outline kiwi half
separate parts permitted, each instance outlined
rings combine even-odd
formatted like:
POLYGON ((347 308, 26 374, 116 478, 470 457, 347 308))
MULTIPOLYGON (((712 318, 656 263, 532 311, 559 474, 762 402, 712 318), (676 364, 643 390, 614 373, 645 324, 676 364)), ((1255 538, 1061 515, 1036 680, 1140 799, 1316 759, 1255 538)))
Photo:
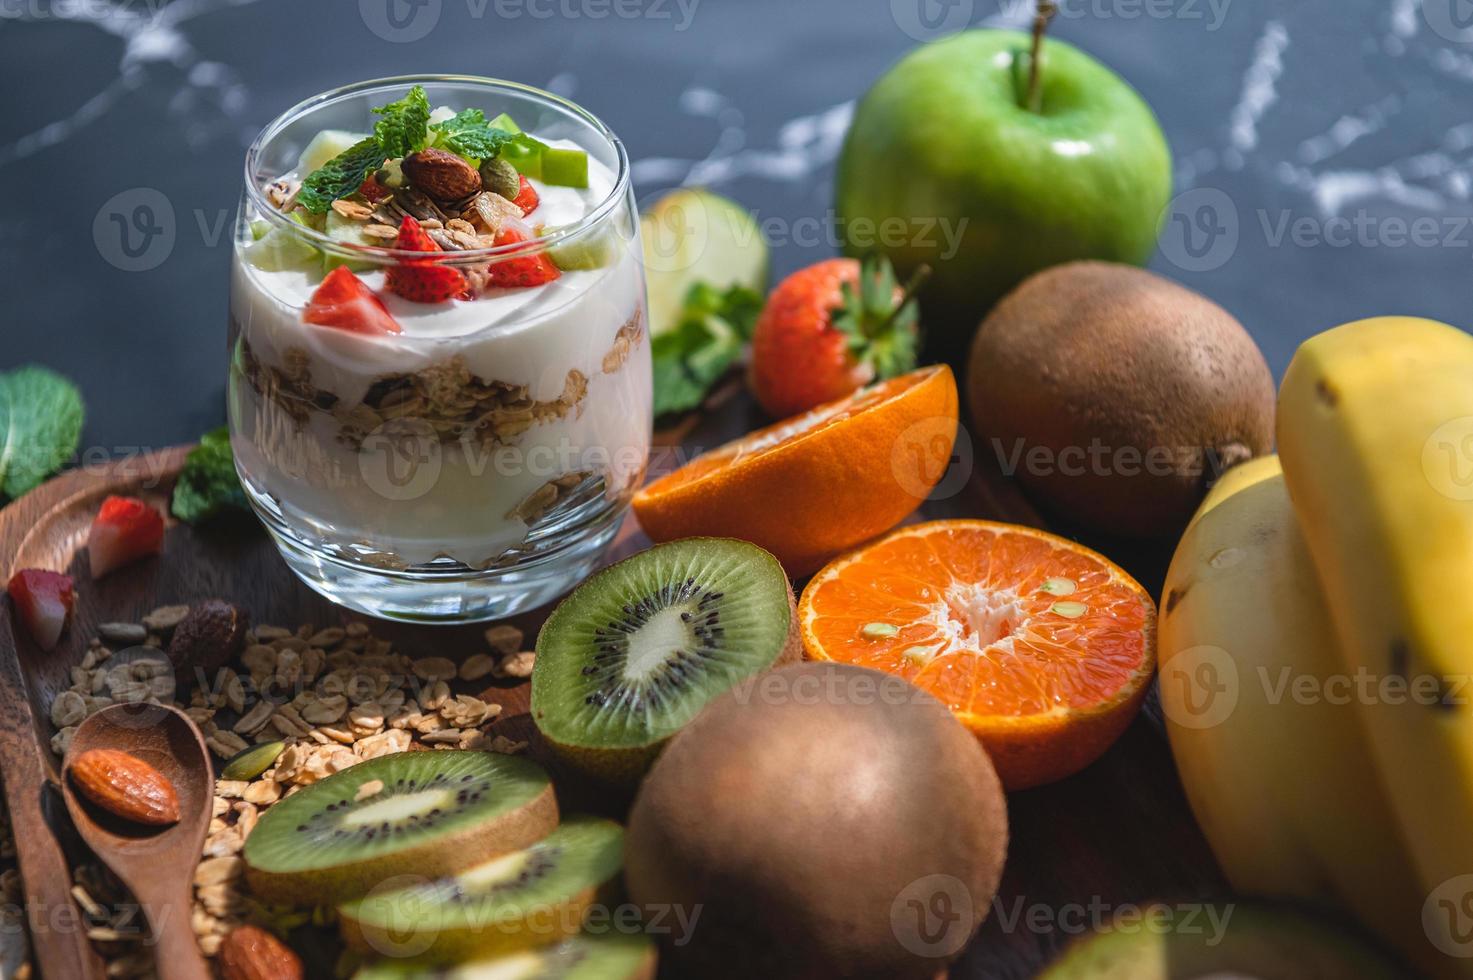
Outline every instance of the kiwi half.
POLYGON ((801 651, 794 600, 787 577, 775 557, 753 544, 732 539, 692 538, 662 544, 615 564, 587 580, 557 607, 539 633, 531 696, 532 717, 545 738, 570 764, 608 782, 628 782, 645 772, 663 744, 698 714, 708 701, 745 679, 774 666, 799 659, 801 651))
POLYGON ((622 865, 623 828, 611 821, 584 817, 570 819, 546 838, 525 849, 496 857, 442 878, 424 878, 397 890, 380 890, 339 908, 340 927, 351 948, 403 960, 440 961, 473 955, 482 956, 553 944, 580 931, 587 909, 618 874, 622 865))
POLYGON ((556 828, 559 811, 548 774, 528 759, 477 751, 444 750, 392 754, 368 760, 324 779, 274 805, 262 816, 243 849, 247 878, 252 890, 266 902, 293 905, 325 904, 358 897, 396 874, 438 875, 530 845, 556 828), (382 782, 381 790, 373 791, 372 782, 382 782))
POLYGON ((354 974, 354 980, 651 980, 655 977, 656 955, 653 944, 644 936, 617 934, 595 935, 580 934, 555 946, 442 967, 417 965, 386 961, 365 968, 354 974))

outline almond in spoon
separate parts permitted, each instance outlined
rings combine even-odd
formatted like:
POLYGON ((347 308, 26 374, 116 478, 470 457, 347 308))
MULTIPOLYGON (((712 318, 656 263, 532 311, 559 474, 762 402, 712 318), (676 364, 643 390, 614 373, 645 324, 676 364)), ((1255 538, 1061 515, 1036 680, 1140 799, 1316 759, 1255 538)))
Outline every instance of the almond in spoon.
POLYGON ((153 766, 125 752, 109 749, 93 749, 80 754, 69 767, 70 776, 77 791, 88 800, 112 814, 131 822, 152 826, 168 826, 180 821, 180 809, 177 794, 171 782, 153 766))

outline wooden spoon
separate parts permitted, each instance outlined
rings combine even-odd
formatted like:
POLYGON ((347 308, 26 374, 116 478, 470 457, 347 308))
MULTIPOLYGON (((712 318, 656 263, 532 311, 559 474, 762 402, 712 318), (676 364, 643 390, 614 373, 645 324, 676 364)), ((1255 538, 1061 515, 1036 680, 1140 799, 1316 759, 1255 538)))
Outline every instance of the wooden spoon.
POLYGON ((112 749, 125 752, 152 766, 172 783, 179 801, 180 821, 164 828, 127 821, 110 813, 79 795, 68 773, 64 772, 63 785, 67 807, 81 838, 130 890, 141 906, 153 933, 157 975, 164 980, 208 980, 210 974, 192 929, 193 879, 212 814, 213 780, 210 759, 202 734, 191 720, 175 708, 149 704, 119 704, 105 708, 85 720, 75 732, 66 756, 66 770, 80 754, 92 749, 112 749))

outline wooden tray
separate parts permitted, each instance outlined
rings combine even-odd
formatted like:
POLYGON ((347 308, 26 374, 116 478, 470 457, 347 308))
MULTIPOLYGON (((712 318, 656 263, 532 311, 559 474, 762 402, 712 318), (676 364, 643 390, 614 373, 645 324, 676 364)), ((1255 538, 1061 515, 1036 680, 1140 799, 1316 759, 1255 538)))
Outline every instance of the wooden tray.
MULTIPOLYGON (((223 596, 248 608, 255 623, 341 625, 357 619, 305 588, 285 567, 265 533, 249 518, 221 520, 203 528, 170 525, 162 558, 93 583, 79 554, 96 508, 107 493, 141 494, 163 508, 186 450, 179 448, 89 471, 66 473, 0 512, 0 556, 8 556, 4 575, 23 566, 70 570, 77 582, 77 611, 57 650, 43 655, 14 623, 9 602, 0 602, 0 754, 32 926, 34 961, 52 980, 101 977, 100 960, 55 911, 71 907, 65 863, 81 855, 47 784, 57 776, 55 757, 29 748, 31 730, 49 739, 47 708, 54 694, 70 686, 69 673, 101 621, 135 621, 156 606, 223 596), (52 830, 66 843, 66 855, 55 845, 52 830)), ((1182 797, 1167 746, 1158 725, 1143 715, 1102 759, 1079 775, 1049 787, 1013 794, 1009 802, 1012 836, 1003 886, 978 937, 950 974, 956 978, 1023 978, 1032 976, 1056 950, 1116 910, 1152 899, 1189 900, 1221 896, 1227 889, 1182 797)), ((1038 523, 1038 517, 1007 482, 980 465, 962 491, 924 508, 919 518, 966 515, 1038 523)), ((710 448, 761 423, 754 408, 740 392, 730 391, 720 412, 662 435, 655 456, 677 445, 689 451, 710 448)), ((413 655, 439 654, 458 659, 484 649, 481 627, 433 627, 375 622, 373 629, 413 655)), ((485 696, 505 706, 494 731, 531 742, 532 756, 548 761, 528 714, 528 684, 494 686, 485 696)), ((597 794, 553 766, 563 806, 622 816, 628 802, 597 794)), ((641 549, 649 543, 630 518, 611 552, 610 561, 641 549)), ((532 637, 548 609, 512 619, 532 637)))

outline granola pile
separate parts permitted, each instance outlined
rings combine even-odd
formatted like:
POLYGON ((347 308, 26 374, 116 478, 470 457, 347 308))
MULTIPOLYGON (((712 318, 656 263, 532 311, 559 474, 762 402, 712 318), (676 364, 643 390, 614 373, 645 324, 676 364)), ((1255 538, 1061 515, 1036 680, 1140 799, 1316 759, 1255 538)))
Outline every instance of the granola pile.
MULTIPOLYGON (((402 751, 468 748, 515 754, 527 746, 488 731, 502 707, 455 690, 489 678, 529 678, 536 654, 524 650, 521 630, 505 624, 486 629, 487 650, 457 664, 445 657, 409 657, 362 623, 321 628, 308 624, 295 629, 266 625, 251 627, 238 662, 221 670, 210 686, 197 685, 186 705, 174 700, 174 670, 164 652, 170 635, 190 611, 188 605, 162 606, 137 623, 102 623, 81 664, 72 671, 72 686, 55 697, 50 706, 53 750, 64 753, 80 721, 109 704, 145 702, 179 706, 199 725, 220 766, 253 746, 267 746, 265 768, 250 778, 216 779, 212 821, 197 872, 191 922, 205 955, 214 956, 227 934, 238 925, 253 922, 282 936, 305 923, 328 925, 332 911, 269 907, 253 899, 245 886, 240 852, 261 814, 277 801, 318 780, 370 758, 402 751)), ((154 976, 153 953, 141 914, 119 882, 98 864, 78 867, 72 892, 83 912, 88 932, 107 961, 109 978, 144 978, 154 976)), ((20 884, 13 866, 0 873, 0 885, 11 908, 21 908, 20 884)), ((6 828, 0 847, 0 860, 13 862, 14 848, 6 828)), ((338 968, 342 976, 356 965, 345 955, 338 968)))
MULTIPOLYGON (((300 426, 316 411, 330 414, 339 424, 338 441, 358 450, 367 436, 394 419, 411 419, 429 426, 443 445, 462 443, 490 448, 511 444, 527 429, 581 412, 590 379, 576 368, 568 371, 559 397, 537 401, 528 386, 474 376, 460 355, 412 372, 378 376, 360 401, 351 405, 334 393, 315 386, 308 353, 299 347, 287 348, 280 365, 264 365, 246 340, 240 343, 242 375, 252 390, 300 426)), ((600 362, 603 374, 617 373, 643 337, 642 309, 621 326, 611 347, 600 362)))

